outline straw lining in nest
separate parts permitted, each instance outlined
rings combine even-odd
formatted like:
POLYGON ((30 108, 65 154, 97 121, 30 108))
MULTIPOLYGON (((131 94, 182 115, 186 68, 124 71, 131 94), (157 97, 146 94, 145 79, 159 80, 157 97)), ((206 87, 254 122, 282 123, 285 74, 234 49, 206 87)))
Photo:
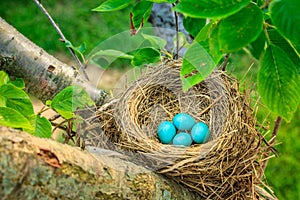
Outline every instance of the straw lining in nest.
POLYGON ((100 108, 97 114, 102 126, 103 132, 100 133, 98 146, 119 151, 130 156, 132 161, 163 174, 184 185, 207 199, 239 199, 258 198, 259 194, 253 189, 262 182, 255 171, 260 168, 261 155, 267 152, 266 148, 261 144, 249 104, 249 97, 239 93, 237 80, 220 71, 216 71, 203 81, 195 86, 185 93, 182 90, 181 82, 179 74, 181 61, 168 61, 154 68, 135 81, 116 99, 107 107, 100 108), (157 138, 156 131, 160 122, 164 120, 171 120, 178 112, 184 112, 190 114, 198 121, 203 121, 209 125, 211 136, 208 142, 204 144, 194 144, 190 147, 184 148, 161 144, 157 138), (108 140, 113 145, 107 145, 108 140))

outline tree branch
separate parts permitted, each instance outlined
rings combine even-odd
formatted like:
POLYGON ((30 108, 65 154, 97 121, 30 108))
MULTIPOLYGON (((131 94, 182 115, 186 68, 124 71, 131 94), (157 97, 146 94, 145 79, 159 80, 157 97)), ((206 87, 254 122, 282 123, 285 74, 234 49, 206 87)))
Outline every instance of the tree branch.
MULTIPOLYGON (((271 138, 268 143, 271 148, 275 143, 278 132, 282 119, 279 115, 274 122, 274 127, 273 129, 271 138)), ((261 177, 264 173, 262 172, 264 172, 267 166, 268 162, 269 159, 265 159, 261 166, 262 166, 261 169, 261 177)), ((270 155, 268 153, 268 155, 264 157, 266 158, 270 155)))
POLYGON ((230 55, 228 52, 225 56, 224 61, 222 64, 221 70, 224 71, 226 71, 226 69, 229 59, 230 55))
POLYGON ((115 153, 103 152, 97 155, 86 152, 74 147, 56 142, 48 139, 37 138, 26 133, 4 127, 0 127, 0 158, 1 162, 0 169, 0 182, 1 186, 0 195, 3 199, 22 199, 25 197, 31 199, 119 199, 199 199, 199 196, 189 192, 187 189, 164 177, 135 164, 123 160, 115 153))
MULTIPOLYGON (((51 16, 43 6, 38 0, 34 0, 34 1, 37 5, 39 7, 49 20, 57 32, 60 36, 63 43, 64 41, 64 44, 67 40, 57 24, 55 22, 51 16)), ((69 50, 71 54, 79 66, 83 74, 85 79, 88 80, 90 80, 89 79, 84 67, 81 62, 72 48, 68 47, 69 50)))
MULTIPOLYGON (((178 59, 179 51, 179 34, 178 36, 179 29, 178 18, 178 14, 175 10, 174 12, 175 24, 175 31, 176 35, 175 33, 176 38, 175 36, 176 41, 176 45, 175 49, 176 49, 174 57, 176 59, 178 59)), ((172 6, 175 7, 175 3, 173 3, 172 6)))
POLYGON ((102 90, 97 89, 94 85, 84 79, 76 69, 61 62, 33 43, 20 33, 14 28, 1 18, 0 19, 0 70, 5 70, 12 76, 23 78, 26 84, 27 91, 35 96, 44 102, 49 99, 51 99, 60 91, 67 86, 76 84, 84 87, 96 104, 101 105, 108 94, 102 90))

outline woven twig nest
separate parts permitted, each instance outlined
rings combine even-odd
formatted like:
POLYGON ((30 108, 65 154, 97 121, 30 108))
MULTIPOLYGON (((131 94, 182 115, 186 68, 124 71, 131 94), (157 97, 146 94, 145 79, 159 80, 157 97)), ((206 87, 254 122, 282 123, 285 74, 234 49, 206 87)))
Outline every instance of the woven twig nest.
POLYGON ((99 135, 96 146, 121 152, 129 156, 130 160, 162 174, 186 186, 206 199, 240 199, 259 198, 261 192, 257 190, 256 186, 262 183, 257 172, 260 167, 262 155, 268 153, 267 146, 262 145, 251 110, 249 97, 240 94, 237 80, 220 71, 216 71, 203 81, 192 88, 185 94, 182 90, 182 85, 179 74, 181 61, 169 61, 153 68, 132 83, 119 96, 103 107, 99 109, 97 115, 100 120, 102 131, 99 135), (198 121, 202 121, 208 124, 211 134, 208 142, 204 144, 194 144, 190 147, 184 148, 163 144, 158 140, 156 132, 159 123, 165 120, 171 120, 179 112, 189 113, 198 121))

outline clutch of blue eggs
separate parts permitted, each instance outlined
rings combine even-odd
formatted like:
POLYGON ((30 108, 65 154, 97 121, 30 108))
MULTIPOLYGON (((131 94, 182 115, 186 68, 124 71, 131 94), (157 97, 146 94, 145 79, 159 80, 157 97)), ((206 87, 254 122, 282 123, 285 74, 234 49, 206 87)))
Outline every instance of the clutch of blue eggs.
POLYGON ((172 121, 162 121, 159 125, 157 131, 157 136, 161 143, 166 144, 170 144, 181 147, 188 147, 192 145, 193 144, 202 144, 207 142, 210 136, 210 134, 209 127, 203 122, 198 122, 190 115, 186 113, 179 113, 174 116, 172 121))

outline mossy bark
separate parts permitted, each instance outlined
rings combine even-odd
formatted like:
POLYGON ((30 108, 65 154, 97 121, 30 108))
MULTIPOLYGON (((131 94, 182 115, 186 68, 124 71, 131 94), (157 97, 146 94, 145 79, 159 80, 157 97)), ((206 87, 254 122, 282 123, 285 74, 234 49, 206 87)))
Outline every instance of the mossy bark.
POLYGON ((78 148, 63 144, 47 139, 37 138, 26 133, 4 127, 0 127, 0 184, 1 182, 0 196, 4 199, 104 199, 198 199, 195 193, 190 193, 187 189, 164 177, 135 164, 116 158, 105 155, 96 156, 78 148))

